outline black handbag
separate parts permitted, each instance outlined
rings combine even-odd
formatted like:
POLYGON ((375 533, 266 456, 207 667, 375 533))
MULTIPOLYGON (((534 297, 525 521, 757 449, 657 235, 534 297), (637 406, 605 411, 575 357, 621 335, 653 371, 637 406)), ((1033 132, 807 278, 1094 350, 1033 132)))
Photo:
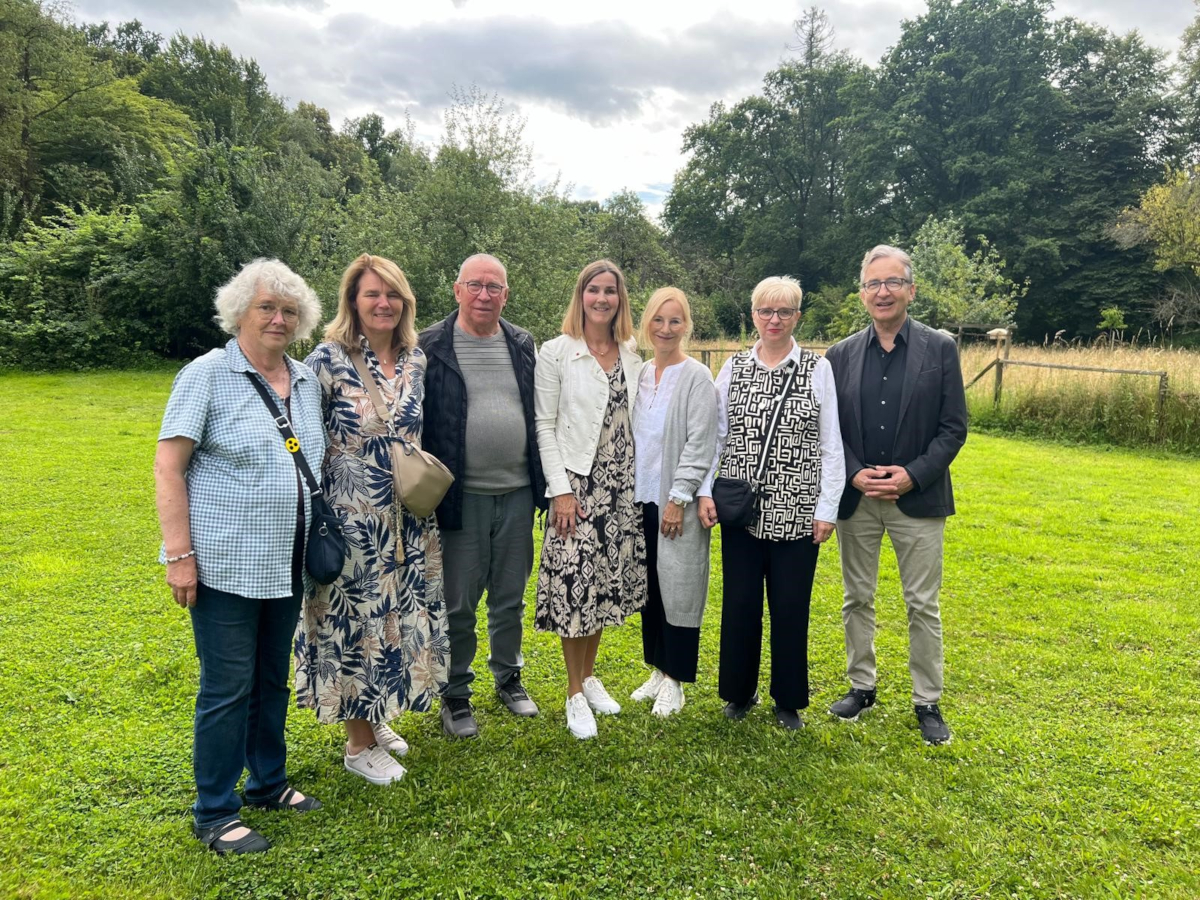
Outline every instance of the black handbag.
POLYGON ((718 524, 747 529, 756 522, 759 511, 759 494, 771 445, 775 434, 785 399, 794 383, 799 366, 794 363, 792 369, 775 401, 775 408, 765 436, 759 464, 752 481, 720 476, 714 479, 712 487, 712 499, 717 509, 718 524))
POLYGON ((300 445, 286 415, 281 414, 261 381, 252 372, 246 374, 270 412, 292 458, 308 487, 311 499, 311 522, 305 555, 305 567, 311 577, 321 585, 331 584, 341 574, 347 555, 347 548, 341 521, 329 504, 300 450, 300 445))

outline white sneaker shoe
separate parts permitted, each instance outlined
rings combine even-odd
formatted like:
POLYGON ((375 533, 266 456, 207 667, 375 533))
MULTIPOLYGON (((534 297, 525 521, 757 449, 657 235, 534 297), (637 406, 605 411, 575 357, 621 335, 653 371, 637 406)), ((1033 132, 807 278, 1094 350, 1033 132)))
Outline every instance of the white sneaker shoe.
POLYGON ((385 785, 401 780, 406 773, 406 769, 381 747, 377 744, 373 744, 356 755, 344 754, 344 765, 347 771, 357 774, 376 785, 385 785))
POLYGON ((592 711, 614 715, 620 712, 621 707, 608 693, 599 679, 593 675, 583 681, 583 694, 592 711))
POLYGON ((656 669, 647 681, 632 692, 630 696, 633 701, 640 702, 656 698, 664 680, 664 675, 661 671, 656 669))
POLYGON ((583 693, 577 693, 566 700, 566 712, 568 728, 576 738, 582 740, 596 737, 598 732, 596 722, 587 700, 583 693))
POLYGON ((377 744, 386 751, 398 757, 404 757, 409 751, 409 744, 386 723, 372 724, 372 728, 377 744))
POLYGON ((652 710, 653 715, 665 718, 680 711, 684 705, 685 700, 681 684, 670 677, 664 677, 662 685, 656 697, 652 710))

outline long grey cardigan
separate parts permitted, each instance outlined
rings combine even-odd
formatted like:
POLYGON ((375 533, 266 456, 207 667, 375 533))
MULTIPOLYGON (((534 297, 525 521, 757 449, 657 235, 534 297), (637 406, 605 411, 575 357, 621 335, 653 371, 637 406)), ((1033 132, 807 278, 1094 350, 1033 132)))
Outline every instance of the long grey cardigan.
MULTIPOLYGON (((704 365, 689 357, 684 361, 670 399, 664 432, 659 509, 659 526, 672 489, 679 495, 693 498, 711 467, 716 448, 717 426, 717 394, 711 373, 704 365)), ((710 557, 710 531, 701 525, 692 502, 685 511, 682 533, 672 541, 657 533, 657 575, 667 622, 678 627, 700 627, 708 592, 710 557)))

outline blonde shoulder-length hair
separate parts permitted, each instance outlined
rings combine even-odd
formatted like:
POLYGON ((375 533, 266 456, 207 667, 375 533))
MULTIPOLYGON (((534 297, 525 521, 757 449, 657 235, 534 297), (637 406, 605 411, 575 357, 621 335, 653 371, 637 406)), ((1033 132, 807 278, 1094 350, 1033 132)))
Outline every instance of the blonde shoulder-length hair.
POLYGON ((687 296, 681 289, 673 286, 666 286, 655 291, 649 299, 642 315, 638 329, 639 344, 643 347, 651 350, 653 346, 650 336, 651 321, 659 312, 662 306, 671 301, 678 303, 682 312, 682 318, 685 329, 679 348, 685 349, 693 331, 693 321, 687 296))
POLYGON ((584 314, 583 295, 588 284, 598 276, 605 273, 614 274, 619 300, 619 307, 610 325, 613 337, 618 343, 625 344, 633 337, 634 331, 625 278, 620 268, 608 259, 601 259, 586 266, 579 274, 572 298, 564 316, 562 326, 562 333, 581 340, 584 333, 584 314))
POLYGON ((393 333, 393 349, 408 351, 417 346, 417 336, 415 328, 416 299, 404 273, 394 262, 385 258, 364 253, 352 262, 344 272, 340 283, 336 315, 326 328, 324 337, 326 341, 336 343, 347 349, 357 349, 362 328, 356 309, 356 301, 360 282, 364 272, 373 272, 389 287, 397 291, 402 297, 404 306, 399 321, 393 333))

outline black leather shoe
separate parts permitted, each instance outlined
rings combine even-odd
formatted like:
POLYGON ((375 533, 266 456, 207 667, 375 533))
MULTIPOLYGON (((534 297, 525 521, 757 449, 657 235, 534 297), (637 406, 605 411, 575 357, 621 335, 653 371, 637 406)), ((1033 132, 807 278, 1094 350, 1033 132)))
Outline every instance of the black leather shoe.
POLYGON ((951 733, 940 712, 939 707, 937 703, 925 705, 915 705, 914 709, 924 741, 929 745, 939 745, 948 744, 951 740, 951 733))
POLYGON ((853 688, 840 699, 830 706, 830 713, 844 720, 855 721, 863 711, 875 705, 876 701, 876 693, 875 689, 865 690, 853 688))
POLYGON ((744 703, 740 704, 731 701, 726 703, 723 711, 726 718, 733 720, 740 720, 744 719, 752 707, 759 702, 759 697, 756 692, 751 698, 744 703))
POLYGON ((272 810, 289 810, 297 812, 307 812, 322 809, 322 803, 314 797, 306 795, 301 801, 292 802, 297 793, 294 788, 287 786, 278 797, 255 801, 243 797, 244 805, 251 807, 272 810))
POLYGON ((776 705, 774 709, 774 713, 777 724, 787 730, 799 730, 804 727, 804 723, 799 714, 798 711, 781 707, 776 705))
POLYGON ((203 829, 193 824, 193 831, 196 837, 210 849, 219 855, 265 852, 271 848, 271 843, 262 835, 251 828, 246 835, 232 840, 226 839, 222 836, 239 828, 246 827, 240 819, 203 829))

